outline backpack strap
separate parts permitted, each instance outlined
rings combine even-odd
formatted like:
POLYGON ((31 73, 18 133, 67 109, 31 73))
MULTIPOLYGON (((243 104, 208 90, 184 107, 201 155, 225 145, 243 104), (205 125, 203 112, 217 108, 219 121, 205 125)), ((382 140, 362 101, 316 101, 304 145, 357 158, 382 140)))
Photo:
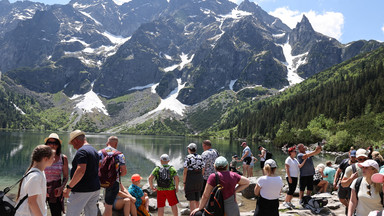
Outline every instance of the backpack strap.
POLYGON ((358 177, 356 181, 355 188, 354 187, 356 195, 356 199, 358 200, 358 194, 360 187, 363 177, 358 177))
POLYGON ((24 196, 18 203, 15 207, 15 211, 19 208, 24 201, 28 198, 28 194, 24 196))
POLYGON ((356 164, 354 163, 350 166, 352 166, 353 173, 356 173, 357 171, 356 164))
POLYGON ((216 185, 219 185, 220 184, 219 177, 218 173, 216 172, 215 171, 216 185))
POLYGON ((12 186, 8 187, 6 187, 3 191, 5 196, 5 194, 6 194, 11 190, 18 184, 26 177, 30 174, 34 172, 37 172, 37 170, 33 170, 27 173, 20 179, 14 184, 12 186))

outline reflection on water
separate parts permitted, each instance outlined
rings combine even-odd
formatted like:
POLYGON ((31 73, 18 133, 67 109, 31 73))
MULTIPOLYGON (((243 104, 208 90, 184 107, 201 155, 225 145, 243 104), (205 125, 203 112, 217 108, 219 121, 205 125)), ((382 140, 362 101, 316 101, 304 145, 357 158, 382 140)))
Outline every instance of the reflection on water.
MULTIPOLYGON (((156 165, 160 165, 159 157, 165 153, 169 155, 171 160, 170 163, 178 170, 180 175, 182 174, 183 161, 187 153, 186 147, 189 143, 193 142, 198 145, 198 153, 201 154, 202 150, 201 144, 202 139, 198 138, 182 137, 158 136, 118 135, 119 141, 118 149, 124 153, 126 158, 126 164, 128 171, 127 177, 123 177, 123 182, 129 182, 130 176, 135 173, 138 173, 144 177, 148 177, 156 165)), ((45 133, 31 132, 8 132, 0 131, 0 190, 10 185, 23 175, 30 162, 30 155, 34 147, 43 143, 44 138, 48 136, 49 132, 45 133)), ((221 155, 225 157, 230 161, 233 154, 241 155, 242 149, 240 145, 241 141, 232 141, 219 139, 217 140, 211 140, 214 148, 218 150, 221 155)), ((266 146, 269 151, 273 153, 275 159, 279 167, 278 172, 282 177, 285 175, 284 166, 284 162, 287 156, 280 150, 270 144, 266 146)), ((87 134, 87 141, 98 150, 104 148, 107 138, 111 135, 101 134, 87 134)), ((62 152, 68 156, 70 164, 76 152, 72 146, 68 145, 69 133, 58 133, 63 142, 62 148, 62 152)), ((257 150, 258 143, 248 143, 254 155, 260 154, 257 150)), ((331 159, 330 157, 326 158, 322 155, 314 158, 315 163, 325 162, 326 159, 331 159)), ((254 172, 257 177, 261 175, 259 163, 255 163, 254 172)))

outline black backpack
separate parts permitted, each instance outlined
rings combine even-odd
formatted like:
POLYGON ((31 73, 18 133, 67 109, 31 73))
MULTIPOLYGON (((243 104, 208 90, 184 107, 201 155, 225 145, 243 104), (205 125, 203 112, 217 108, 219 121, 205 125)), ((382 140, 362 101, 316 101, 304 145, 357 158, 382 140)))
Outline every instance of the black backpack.
POLYGON ((322 198, 316 197, 316 198, 309 196, 304 196, 303 199, 303 207, 307 209, 311 210, 312 213, 319 214, 323 208, 325 206, 329 203, 328 202, 327 198, 322 198))
POLYGON ((162 166, 160 167, 159 168, 159 177, 157 179, 157 186, 163 188, 167 188, 171 185, 172 179, 170 171, 170 168, 173 166, 169 166, 167 167, 162 166))
POLYGON ((219 177, 217 173, 215 173, 216 181, 216 185, 213 189, 211 193, 210 197, 206 206, 204 209, 203 214, 205 216, 224 216, 224 201, 222 193, 223 187, 224 186, 221 186, 219 181, 219 177))
POLYGON ((265 148, 266 153, 265 160, 272 159, 273 155, 273 154, 266 149, 265 148))
POLYGON ((0 191, 0 215, 3 216, 14 216, 17 210, 24 201, 28 198, 28 194, 23 197, 18 203, 16 206, 13 205, 11 200, 6 196, 4 196, 18 184, 26 177, 31 173, 34 172, 36 172, 36 170, 32 170, 26 174, 18 181, 13 185, 11 187, 7 187, 2 191, 0 191))

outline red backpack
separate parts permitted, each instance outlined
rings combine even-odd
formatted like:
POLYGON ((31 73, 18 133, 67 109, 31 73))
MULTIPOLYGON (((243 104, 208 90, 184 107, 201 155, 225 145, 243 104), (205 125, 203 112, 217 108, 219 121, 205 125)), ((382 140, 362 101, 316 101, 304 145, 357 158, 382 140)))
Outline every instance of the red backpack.
POLYGON ((101 187, 108 188, 112 186, 115 182, 117 178, 117 177, 120 173, 116 170, 116 162, 117 164, 116 156, 117 156, 122 153, 118 151, 117 151, 111 155, 108 154, 105 149, 100 150, 104 156, 104 157, 100 166, 99 165, 99 170, 98 174, 100 181, 100 183, 101 187))

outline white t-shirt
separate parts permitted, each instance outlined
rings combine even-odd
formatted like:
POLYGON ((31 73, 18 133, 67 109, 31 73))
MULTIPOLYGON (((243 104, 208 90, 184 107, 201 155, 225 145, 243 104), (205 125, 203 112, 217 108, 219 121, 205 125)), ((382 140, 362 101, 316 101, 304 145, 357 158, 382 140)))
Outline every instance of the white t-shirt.
MULTIPOLYGON (((46 198, 47 191, 46 186, 46 178, 45 173, 36 168, 32 168, 29 172, 36 170, 36 171, 31 173, 26 177, 24 179, 21 187, 20 194, 20 198, 18 199, 22 199, 25 195, 32 196, 37 195, 37 202, 41 212, 45 216, 47 215, 46 198)), ((32 213, 29 208, 28 202, 27 198, 20 206, 17 211, 15 215, 16 216, 28 216, 32 215, 32 213)))
MULTIPOLYGON (((290 177, 298 177, 300 172, 299 163, 297 159, 295 158, 287 157, 286 161, 285 159, 285 164, 289 165, 289 169, 290 177)), ((287 173, 286 176, 287 177, 288 177, 287 173)))
MULTIPOLYGON (((361 183, 358 194, 358 203, 356 209, 356 216, 365 216, 369 214, 372 210, 383 210, 383 207, 381 203, 381 199, 379 194, 380 193, 375 191, 375 188, 372 184, 370 187, 371 197, 369 194, 368 184, 364 177, 361 183)), ((357 180, 356 178, 352 183, 350 187, 351 189, 355 189, 355 185, 357 180)))
POLYGON ((260 157, 260 161, 266 161, 265 157, 266 159, 266 150, 263 148, 261 151, 261 155, 263 155, 263 156, 260 157), (263 154, 264 152, 264 155, 263 154))
POLYGON ((281 177, 279 176, 272 177, 268 176, 263 176, 259 178, 257 184, 261 187, 260 191, 260 195, 264 198, 270 200, 274 200, 279 198, 281 190, 282 190, 283 184, 281 177))

